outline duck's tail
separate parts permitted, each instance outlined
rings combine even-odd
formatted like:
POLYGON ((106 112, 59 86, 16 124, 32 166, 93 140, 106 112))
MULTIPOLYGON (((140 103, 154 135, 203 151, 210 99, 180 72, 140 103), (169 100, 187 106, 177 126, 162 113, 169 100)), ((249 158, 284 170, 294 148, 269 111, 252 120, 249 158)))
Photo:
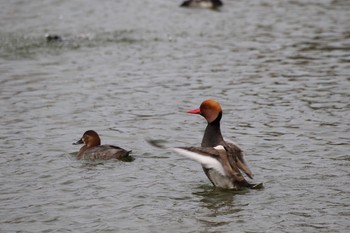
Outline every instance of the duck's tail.
POLYGON ((126 151, 125 155, 119 160, 122 160, 124 162, 131 162, 135 160, 135 159, 134 157, 130 155, 132 151, 133 150, 128 150, 130 151, 126 151))

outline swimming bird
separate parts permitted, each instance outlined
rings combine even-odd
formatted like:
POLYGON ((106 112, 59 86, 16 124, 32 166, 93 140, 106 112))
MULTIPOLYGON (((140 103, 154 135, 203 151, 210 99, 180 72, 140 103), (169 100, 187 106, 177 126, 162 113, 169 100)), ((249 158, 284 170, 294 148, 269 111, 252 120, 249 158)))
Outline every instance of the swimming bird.
POLYGON ((201 147, 180 148, 179 150, 186 150, 180 152, 201 154, 197 157, 193 154, 187 156, 201 163, 205 173, 213 185, 216 186, 226 188, 237 189, 244 187, 254 188, 255 185, 248 183, 240 171, 243 171, 249 178, 253 179, 253 174, 245 162, 243 151, 238 146, 231 142, 225 141, 221 133, 220 123, 223 113, 220 103, 211 99, 209 99, 202 102, 199 108, 187 111, 188 113, 201 115, 207 120, 207 126, 202 140, 201 147), (209 157, 210 162, 202 162, 208 160, 209 157))
POLYGON ((183 7, 200 8, 213 9, 217 9, 223 5, 222 1, 218 0, 186 0, 179 6, 183 7))
POLYGON ((63 39, 60 35, 54 34, 47 34, 46 36, 45 34, 46 41, 47 43, 62 42, 63 40, 63 39))
POLYGON ((80 144, 84 144, 79 151, 77 158, 78 160, 82 159, 86 159, 90 160, 95 159, 100 159, 105 160, 112 159, 116 159, 128 161, 132 160, 130 155, 131 151, 128 151, 120 147, 111 145, 101 145, 101 141, 99 136, 96 131, 91 130, 87 130, 83 135, 80 140, 72 144, 76 145, 80 144))
POLYGON ((202 142, 200 147, 183 147, 167 148, 161 144, 161 141, 153 140, 148 140, 149 143, 154 146, 165 149, 170 149, 175 152, 200 163, 205 173, 212 184, 216 187, 227 189, 238 190, 244 188, 260 189, 264 187, 262 183, 256 184, 249 183, 242 174, 242 170, 249 178, 253 179, 253 174, 246 164, 243 157, 243 151, 238 146, 231 142, 225 141, 221 133, 220 122, 223 114, 221 106, 217 101, 209 99, 204 101, 199 108, 187 111, 189 113, 202 115, 207 121, 207 125, 202 142))

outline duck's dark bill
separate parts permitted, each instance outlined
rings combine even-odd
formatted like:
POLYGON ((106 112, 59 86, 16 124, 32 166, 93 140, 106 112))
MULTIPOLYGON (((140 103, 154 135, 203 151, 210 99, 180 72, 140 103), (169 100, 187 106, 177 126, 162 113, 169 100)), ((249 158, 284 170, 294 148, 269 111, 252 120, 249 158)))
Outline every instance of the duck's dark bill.
POLYGON ((76 142, 72 144, 74 145, 84 144, 84 143, 82 139, 81 139, 76 142))

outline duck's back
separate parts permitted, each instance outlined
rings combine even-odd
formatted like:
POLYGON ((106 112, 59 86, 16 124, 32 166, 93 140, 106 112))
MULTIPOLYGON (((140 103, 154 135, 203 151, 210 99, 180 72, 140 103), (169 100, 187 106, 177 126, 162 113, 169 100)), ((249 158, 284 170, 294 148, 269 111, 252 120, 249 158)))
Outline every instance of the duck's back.
POLYGON ((83 154, 82 153, 81 159, 99 159, 103 160, 114 159, 123 159, 129 156, 129 153, 132 151, 128 151, 122 148, 116 146, 108 145, 102 145, 87 149, 83 154))

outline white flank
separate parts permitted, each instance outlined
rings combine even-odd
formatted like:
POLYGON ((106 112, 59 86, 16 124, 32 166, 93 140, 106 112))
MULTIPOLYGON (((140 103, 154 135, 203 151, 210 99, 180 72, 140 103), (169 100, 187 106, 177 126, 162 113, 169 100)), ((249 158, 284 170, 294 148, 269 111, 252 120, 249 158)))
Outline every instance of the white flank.
POLYGON ((172 150, 186 157, 196 161, 202 164, 204 167, 209 169, 210 168, 214 169, 222 175, 224 176, 226 175, 223 167, 219 161, 209 156, 206 156, 193 152, 183 149, 179 148, 172 148, 172 150))

